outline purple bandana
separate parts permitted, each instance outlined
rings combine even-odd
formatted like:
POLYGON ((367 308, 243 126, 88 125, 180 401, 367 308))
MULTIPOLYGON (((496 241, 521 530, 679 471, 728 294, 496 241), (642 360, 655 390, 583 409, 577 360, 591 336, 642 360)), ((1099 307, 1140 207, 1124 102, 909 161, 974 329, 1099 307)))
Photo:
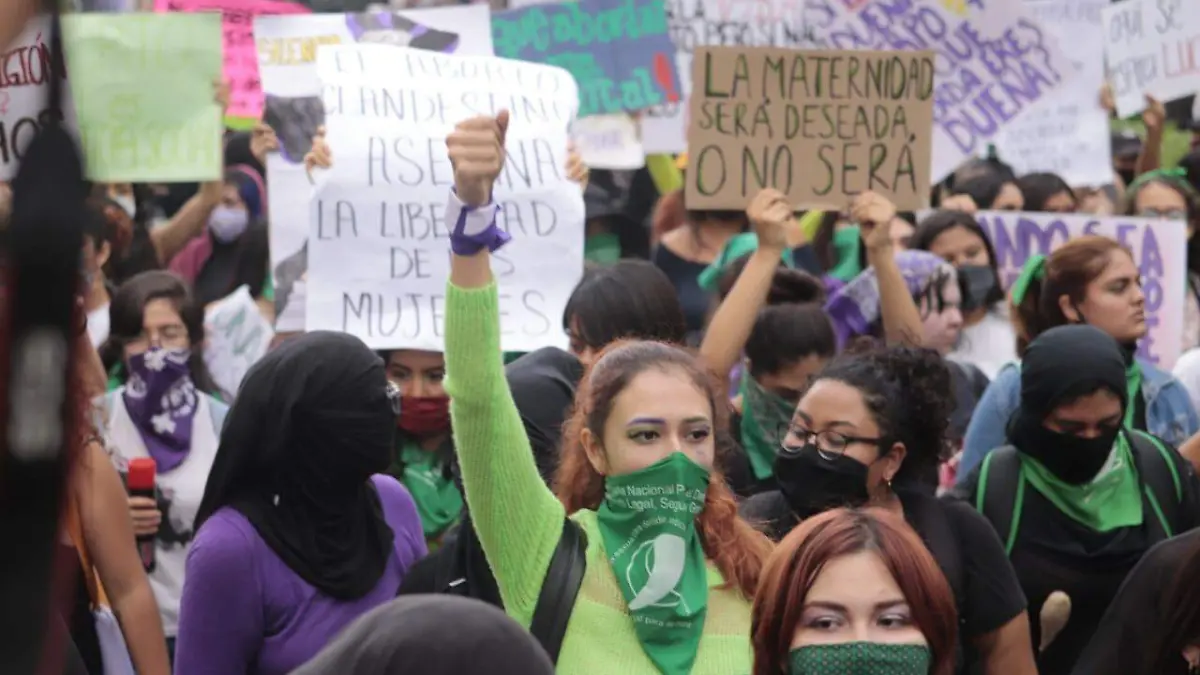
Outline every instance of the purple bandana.
MULTIPOLYGON (((878 280, 873 267, 865 270, 843 286, 830 294, 824 309, 834 326, 839 348, 852 338, 867 334, 872 324, 880 318, 880 301, 878 280)), ((954 278, 956 274, 954 268, 940 257, 926 251, 906 250, 895 253, 895 259, 910 293, 915 298, 926 290, 934 278, 945 277, 954 278)))
POLYGON ((144 353, 132 356, 128 359, 129 376, 122 395, 124 405, 141 436, 149 454, 156 462, 158 472, 163 473, 174 469, 185 459, 191 447, 193 420, 198 404, 198 394, 191 379, 188 363, 191 350, 153 348, 144 353))

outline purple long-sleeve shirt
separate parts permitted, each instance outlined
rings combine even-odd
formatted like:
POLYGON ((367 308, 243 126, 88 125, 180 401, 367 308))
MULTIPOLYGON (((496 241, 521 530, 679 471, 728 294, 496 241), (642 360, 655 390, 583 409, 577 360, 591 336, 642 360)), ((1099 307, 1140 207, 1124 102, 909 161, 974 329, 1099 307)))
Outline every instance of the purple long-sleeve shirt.
POLYGON ((174 667, 174 675, 286 675, 312 658, 343 628, 364 613, 393 599, 408 568, 427 553, 422 527, 413 499, 404 487, 392 477, 378 475, 372 478, 378 492, 385 520, 394 532, 394 549, 384 573, 372 591, 355 602, 342 602, 324 595, 297 575, 272 551, 244 516, 232 508, 220 508, 196 534, 187 560, 174 667))

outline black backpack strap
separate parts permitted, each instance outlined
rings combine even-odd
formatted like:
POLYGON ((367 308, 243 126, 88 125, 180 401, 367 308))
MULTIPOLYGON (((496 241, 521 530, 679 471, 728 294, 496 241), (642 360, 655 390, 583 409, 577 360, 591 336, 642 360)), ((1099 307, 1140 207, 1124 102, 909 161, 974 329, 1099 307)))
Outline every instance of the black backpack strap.
POLYGON ((1021 475, 1021 462, 1017 449, 1010 445, 992 450, 982 463, 976 488, 975 507, 992 525, 1004 542, 1006 554, 1011 555, 1019 529, 1020 516, 1023 506, 1025 483, 1021 475))
POLYGON ((563 532, 552 558, 538 600, 530 626, 530 632, 540 643, 555 664, 561 648, 568 622, 581 586, 586 566, 586 539, 578 526, 567 517, 564 521, 563 532))
POLYGON ((1179 529, 1177 525, 1181 522, 1181 508, 1183 496, 1182 483, 1174 459, 1171 455, 1174 451, 1166 447, 1158 438, 1139 430, 1127 429, 1134 462, 1142 484, 1144 496, 1154 512, 1164 539, 1174 536, 1179 529))

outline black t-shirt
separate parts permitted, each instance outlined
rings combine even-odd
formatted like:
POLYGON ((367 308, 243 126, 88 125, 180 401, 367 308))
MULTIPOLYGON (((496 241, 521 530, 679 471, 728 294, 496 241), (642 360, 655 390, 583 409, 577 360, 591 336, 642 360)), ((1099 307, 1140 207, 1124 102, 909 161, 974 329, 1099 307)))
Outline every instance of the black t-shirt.
MULTIPOLYGON (((960 635, 964 653, 957 673, 977 672, 978 658, 970 644, 973 639, 999 629, 1021 614, 1026 609, 1026 602, 1015 574, 1004 553, 1003 547, 993 528, 982 516, 968 505, 954 499, 938 499, 918 491, 900 490, 896 492, 903 507, 906 520, 923 540, 945 575, 954 593, 960 621, 960 635)), ((748 521, 766 524, 766 533, 777 542, 799 522, 779 490, 755 495, 743 504, 742 514, 748 521)))
MULTIPOLYGON (((1158 644, 1157 638, 1168 628, 1164 624, 1170 604, 1167 596, 1180 569, 1200 545, 1200 530, 1193 530, 1156 545, 1147 552, 1130 573, 1116 594, 1072 671, 1072 675, 1149 675, 1145 669, 1149 667, 1147 650, 1158 644)), ((1181 655, 1177 660, 1168 660, 1170 665, 1152 675, 1187 675, 1189 670, 1181 655)))
MULTIPOLYGON (((1126 576, 1148 550, 1165 537, 1151 503, 1143 496, 1144 519, 1142 525, 1098 533, 1063 514, 1040 492, 1026 484, 1022 510, 1010 558, 1029 604, 1031 633, 1040 675, 1068 675, 1095 632, 1100 620, 1126 576), (1071 600, 1071 609, 1067 623, 1044 651, 1037 652, 1041 639, 1040 613, 1045 600, 1053 591, 1063 591, 1071 600)), ((1174 532, 1188 531, 1197 525, 1197 494, 1200 489, 1190 465, 1172 451, 1181 483, 1183 499, 1177 511, 1179 518, 1171 526, 1174 532)), ((955 496, 974 505, 980 467, 954 489, 955 496)), ((1009 532, 1000 532, 999 537, 1007 541, 1009 532)))

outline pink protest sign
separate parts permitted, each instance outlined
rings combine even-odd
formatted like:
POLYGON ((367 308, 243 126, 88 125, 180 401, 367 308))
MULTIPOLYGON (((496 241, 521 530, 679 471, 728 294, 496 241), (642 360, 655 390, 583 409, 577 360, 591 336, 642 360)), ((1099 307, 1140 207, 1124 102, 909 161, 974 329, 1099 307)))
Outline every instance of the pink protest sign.
POLYGON ((231 85, 231 101, 227 117, 257 120, 261 116, 264 100, 259 73, 253 30, 254 17, 262 15, 298 14, 311 13, 308 8, 298 3, 284 0, 155 0, 155 11, 195 12, 218 11, 222 12, 224 39, 224 75, 231 85))

